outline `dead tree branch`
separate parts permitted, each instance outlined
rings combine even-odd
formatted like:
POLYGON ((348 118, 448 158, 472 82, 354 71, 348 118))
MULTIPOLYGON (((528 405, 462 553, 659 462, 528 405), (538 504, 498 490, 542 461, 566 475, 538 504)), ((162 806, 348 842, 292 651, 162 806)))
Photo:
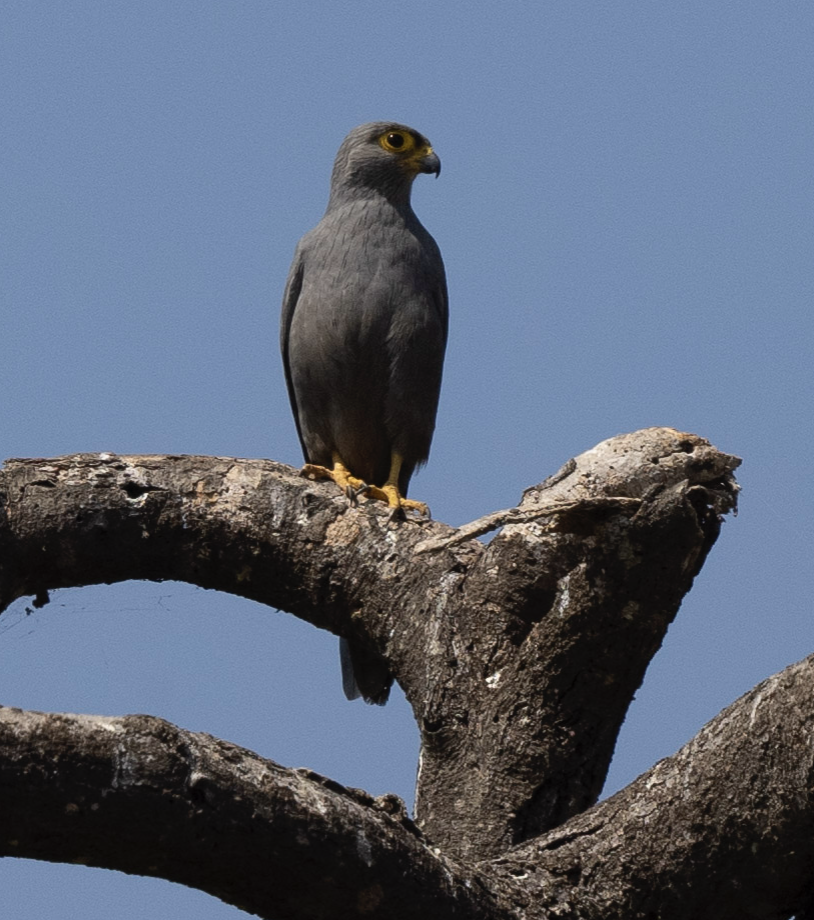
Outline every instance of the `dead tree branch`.
POLYGON ((2 855, 75 862, 158 876, 196 887, 264 917, 423 917, 588 920, 635 920, 656 915, 665 920, 710 916, 727 920, 790 916, 807 902, 814 851, 812 785, 814 770, 814 658, 809 658, 762 683, 715 718, 675 756, 665 759, 621 792, 552 831, 468 870, 446 860, 411 823, 394 797, 375 799, 306 771, 288 770, 236 746, 145 716, 106 718, 0 710, 0 809, 3 815, 2 855))
POLYGON ((388 798, 377 800, 306 771, 289 770, 234 745, 202 734, 183 731, 160 719, 140 715, 117 718, 40 713, 0 708, 0 772, 1 854, 90 865, 163 878, 201 889, 244 910, 267 917, 303 918, 350 916, 427 918, 437 909, 447 918, 495 917, 480 884, 456 871, 433 852, 409 819, 388 798))
MULTIPOLYGON (((249 597, 352 639, 383 659, 405 691, 421 730, 422 750, 416 809, 417 835, 408 822, 381 815, 369 803, 323 783, 345 808, 349 800, 365 813, 336 824, 332 847, 351 847, 350 828, 372 820, 388 851, 416 866, 416 877, 437 888, 442 910, 434 915, 503 916, 520 903, 526 917, 544 916, 522 893, 536 890, 513 854, 526 854, 552 892, 561 890, 544 874, 553 844, 539 844, 552 829, 566 836, 593 812, 625 712, 681 603, 719 533, 722 516, 735 508, 737 489, 732 473, 740 462, 696 436, 658 428, 612 438, 569 462, 559 473, 525 493, 519 506, 455 530, 437 522, 392 524, 387 509, 372 501, 352 509, 332 485, 306 482, 293 469, 268 461, 197 457, 127 457, 104 454, 9 462, 0 474, 0 610, 17 597, 34 594, 41 604, 53 588, 132 579, 176 579, 249 597), (466 894, 482 883, 478 914, 472 912, 466 894), (474 538, 498 527, 503 528, 487 547, 474 538), (464 867, 481 866, 482 882, 464 867)), ((324 813, 304 793, 305 809, 270 806, 275 832, 291 837, 324 813)), ((170 746, 200 756, 201 737, 140 717, 123 734, 173 737, 170 746)), ((335 916, 414 916, 394 911, 391 896, 408 897, 393 881, 372 908, 336 912, 336 891, 326 882, 335 916)), ((78 764, 86 754, 80 735, 121 740, 122 730, 71 722, 78 764)), ((340 875, 356 903, 367 882, 357 851, 340 875)), ((195 769, 182 754, 157 756, 185 790, 195 769)), ((126 869, 183 879, 183 869, 166 862, 126 869)), ((271 771, 287 790, 291 772, 275 765, 251 769, 271 771)), ((227 788, 230 770, 239 786, 243 774, 229 766, 211 788, 227 788)), ((203 813, 178 806, 179 825, 203 813)), ((587 900, 574 897, 582 916, 592 916, 587 900)), ((215 750, 238 750, 209 739, 215 750)), ((384 855, 375 860, 388 879, 384 855)))
POLYGON ((814 835, 814 655, 764 681, 717 716, 675 755, 662 761, 623 790, 554 831, 511 851, 492 865, 505 880, 521 880, 526 904, 550 906, 555 917, 618 920, 659 916, 660 920, 713 917, 717 920, 761 920, 790 917, 805 907, 811 895, 814 835))

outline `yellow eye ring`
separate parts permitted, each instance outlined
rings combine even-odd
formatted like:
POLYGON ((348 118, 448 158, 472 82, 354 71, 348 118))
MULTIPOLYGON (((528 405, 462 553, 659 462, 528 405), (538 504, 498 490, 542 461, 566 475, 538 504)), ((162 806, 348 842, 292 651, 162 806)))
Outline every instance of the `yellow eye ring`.
POLYGON ((390 130, 380 135, 378 139, 379 144, 386 152, 401 154, 409 152, 413 150, 415 146, 415 140, 411 134, 401 130, 390 130))

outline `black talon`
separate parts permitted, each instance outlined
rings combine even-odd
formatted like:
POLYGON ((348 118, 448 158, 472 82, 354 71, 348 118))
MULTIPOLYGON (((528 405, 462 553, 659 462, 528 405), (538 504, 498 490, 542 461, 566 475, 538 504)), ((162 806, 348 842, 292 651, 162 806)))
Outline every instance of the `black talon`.
POLYGON ((354 488, 352 485, 348 484, 346 488, 345 493, 351 507, 358 507, 358 500, 359 496, 365 494, 369 487, 366 483, 362 482, 358 487, 354 488))

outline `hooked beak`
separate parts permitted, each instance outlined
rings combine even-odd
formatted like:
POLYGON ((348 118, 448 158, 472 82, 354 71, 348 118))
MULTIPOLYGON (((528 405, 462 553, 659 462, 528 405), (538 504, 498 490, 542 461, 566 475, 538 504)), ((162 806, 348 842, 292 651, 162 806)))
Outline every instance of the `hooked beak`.
POLYGON ((430 174, 435 174, 436 178, 440 175, 441 167, 441 162, 438 156, 431 150, 419 160, 419 172, 430 174))

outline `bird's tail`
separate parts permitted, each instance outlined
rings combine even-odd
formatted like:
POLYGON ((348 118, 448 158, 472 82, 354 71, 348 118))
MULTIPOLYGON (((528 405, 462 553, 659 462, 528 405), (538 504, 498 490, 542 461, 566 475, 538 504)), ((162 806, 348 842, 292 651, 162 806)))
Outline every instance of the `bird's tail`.
POLYGON ((383 658, 346 638, 340 638, 340 656, 343 690, 347 700, 353 700, 362 697, 369 704, 383 705, 387 702, 393 679, 383 658))

